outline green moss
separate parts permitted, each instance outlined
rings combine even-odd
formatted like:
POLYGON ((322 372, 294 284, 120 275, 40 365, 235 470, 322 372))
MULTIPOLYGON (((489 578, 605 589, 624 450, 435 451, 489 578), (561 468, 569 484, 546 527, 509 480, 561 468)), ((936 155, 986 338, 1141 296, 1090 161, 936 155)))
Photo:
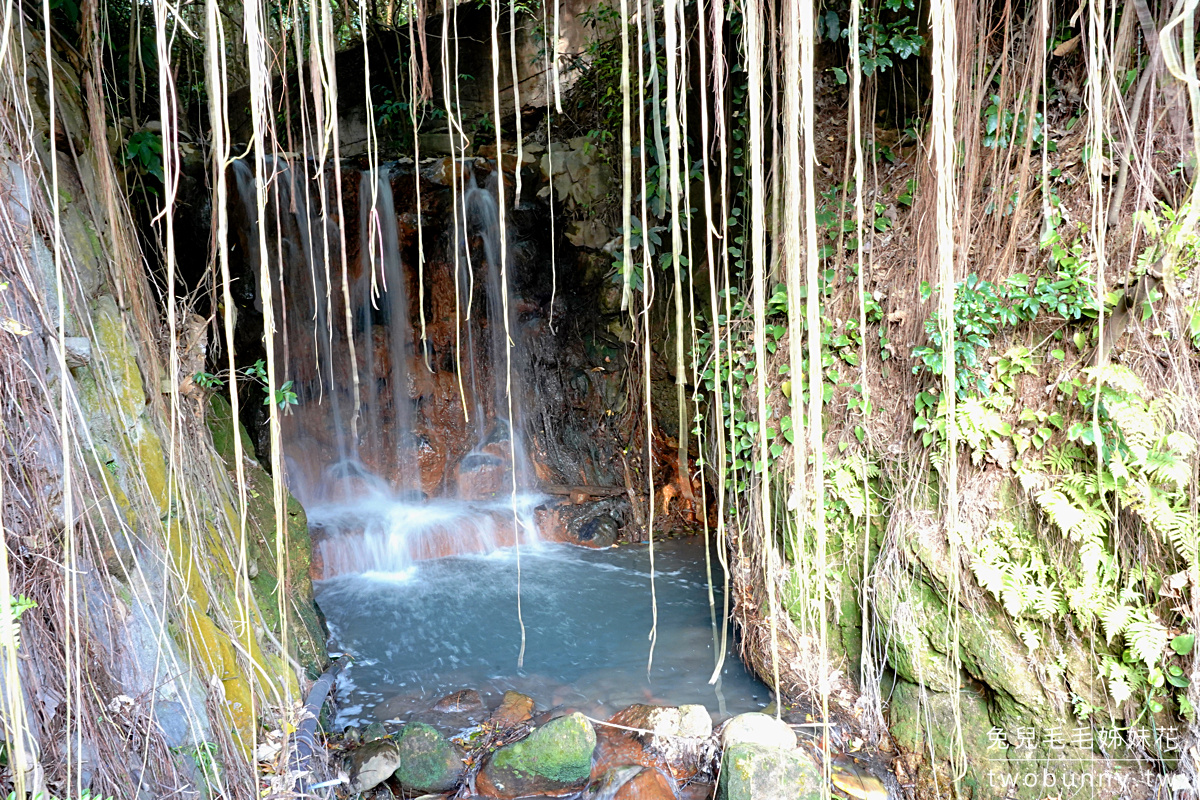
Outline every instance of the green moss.
POLYGON ((394 776, 406 790, 427 793, 445 792, 455 788, 464 772, 463 751, 430 726, 419 722, 413 722, 406 725, 395 740, 401 758, 394 776))
MULTIPOLYGON (((314 604, 310 575, 312 544, 305 513, 299 502, 289 494, 285 494, 285 530, 284 577, 278 576, 277 533, 271 476, 258 464, 252 461, 243 461, 243 473, 246 483, 247 520, 246 531, 247 556, 257 567, 257 573, 250 584, 265 625, 278 637, 281 629, 279 588, 281 583, 287 583, 287 607, 291 655, 309 667, 319 666, 326 657, 324 632, 314 604)), ((236 464, 236 456, 232 410, 225 398, 215 395, 210 398, 207 421, 214 445, 232 479, 236 464)), ((245 455, 253 458, 253 446, 248 433, 239 421, 237 428, 245 455)), ((233 530, 239 530, 240 525, 237 512, 231 505, 223 509, 233 530)))
MULTIPOLYGON (((209 409, 206 419, 215 448, 225 462, 232 467, 235 457, 235 449, 234 430, 231 404, 221 395, 212 395, 209 400, 209 409)), ((251 438, 239 419, 238 430, 241 438, 243 453, 252 458, 255 452, 251 438)))
POLYGON ((105 390, 112 394, 120 420, 127 427, 131 427, 144 410, 146 403, 146 397, 141 373, 136 361, 130 336, 114 299, 109 295, 104 295, 96 301, 93 317, 96 340, 93 349, 103 354, 103 362, 107 368, 105 378, 101 383, 105 390))
POLYGON ((723 754, 720 780, 717 793, 718 800, 758 800, 762 798, 795 798, 799 800, 815 800, 821 797, 821 778, 816 766, 806 755, 796 750, 786 750, 753 744, 736 744, 727 748, 723 754))
POLYGON ((592 753, 596 745, 595 732, 583 714, 575 713, 552 720, 525 739, 500 749, 493 758, 491 768, 503 772, 509 772, 521 777, 539 776, 564 785, 575 784, 586 780, 590 774, 592 753))

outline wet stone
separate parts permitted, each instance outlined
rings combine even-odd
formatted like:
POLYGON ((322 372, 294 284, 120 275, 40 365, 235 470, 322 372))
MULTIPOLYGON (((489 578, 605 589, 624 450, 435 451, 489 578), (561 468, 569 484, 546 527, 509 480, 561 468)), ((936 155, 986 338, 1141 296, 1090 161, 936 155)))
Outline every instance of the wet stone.
POLYGON ((449 694, 443 697, 433 706, 433 710, 444 712, 476 712, 481 713, 487 710, 481 695, 474 689, 467 689, 449 694))
POLYGON ((674 800, 675 796, 674 788, 671 780, 661 772, 652 768, 644 768, 619 788, 612 800, 674 800))
POLYGON ((729 745, 723 754, 717 800, 815 800, 821 796, 821 778, 816 766, 809 757, 800 751, 747 743, 729 745))
POLYGON ((697 775, 711 757, 713 746, 710 739, 712 731, 711 716, 703 706, 689 705, 678 707, 636 704, 619 712, 608 721, 617 727, 605 727, 603 732, 604 744, 601 756, 609 763, 615 763, 615 759, 625 757, 636 763, 661 769, 677 779, 690 779, 697 775))
POLYGON ((382 722, 373 722, 364 729, 361 734, 361 742, 367 743, 384 739, 388 737, 388 733, 382 722))
POLYGON ((531 720, 534 703, 532 697, 511 690, 505 692, 500 705, 492 714, 489 721, 498 728, 510 728, 531 720))
POLYGON ((406 791, 414 793, 433 793, 450 791, 456 787, 461 780, 465 770, 464 760, 465 754, 461 747, 448 740, 432 727, 415 721, 405 726, 395 740, 399 761, 394 771, 395 778, 406 791))
POLYGON ((796 747, 797 739, 793 730, 785 723, 769 715, 757 712, 751 712, 736 716, 728 722, 722 730, 721 739, 722 747, 727 749, 737 744, 753 744, 790 750, 796 747))
POLYGON ((400 752, 395 742, 388 740, 380 740, 365 744, 349 753, 350 766, 348 772, 350 780, 350 788, 352 792, 361 793, 374 788, 387 779, 395 772, 400 761, 400 752))
POLYGON ((580 714, 575 713, 548 722, 526 738, 498 749, 477 778, 477 787, 483 794, 503 798, 512 798, 549 793, 553 794, 584 785, 589 778, 597 737, 588 720, 580 714))
POLYGON ((676 795, 673 783, 670 778, 654 768, 635 765, 623 765, 609 768, 598 778, 590 783, 582 796, 582 800, 675 800, 676 795))
POLYGON ((606 514, 602 514, 591 519, 584 523, 579 530, 578 539, 580 543, 590 547, 599 548, 609 547, 616 542, 619 532, 619 525, 613 517, 606 514))
POLYGON ((614 797, 623 786, 642 771, 644 767, 637 765, 621 765, 607 768, 600 773, 597 778, 590 782, 582 796, 583 800, 608 800, 614 797))

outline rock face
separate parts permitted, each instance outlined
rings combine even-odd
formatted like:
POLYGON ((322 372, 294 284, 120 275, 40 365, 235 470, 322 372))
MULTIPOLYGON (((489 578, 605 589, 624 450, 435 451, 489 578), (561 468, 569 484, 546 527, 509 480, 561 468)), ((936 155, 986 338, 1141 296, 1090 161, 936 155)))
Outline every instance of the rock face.
POLYGON ((363 745, 350 753, 350 791, 358 793, 368 791, 389 778, 395 772, 400 760, 400 751, 395 742, 387 740, 380 740, 363 745))
POLYGON ((465 754, 462 748, 446 739, 432 727, 416 721, 405 726, 395 741, 399 759, 393 775, 405 790, 415 793, 434 793, 450 791, 456 787, 461 780, 465 769, 464 762, 465 754))
POLYGON ((591 770, 592 756, 596 746, 596 734, 583 714, 575 713, 549 721, 526 738, 498 749, 477 778, 477 787, 482 794, 505 798, 512 798, 538 794, 557 793, 586 784, 591 770))
POLYGON ((717 795, 718 800, 814 800, 821 796, 821 778, 815 764, 800 751, 749 743, 737 743, 726 748, 723 755, 721 772, 717 795))

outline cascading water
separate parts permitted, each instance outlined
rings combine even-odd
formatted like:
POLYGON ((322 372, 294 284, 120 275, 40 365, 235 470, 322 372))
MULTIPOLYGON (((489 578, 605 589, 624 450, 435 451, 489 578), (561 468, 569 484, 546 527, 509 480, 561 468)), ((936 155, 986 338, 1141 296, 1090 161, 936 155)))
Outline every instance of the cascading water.
POLYGON ((235 162, 247 259, 259 266, 258 224, 266 225, 265 266, 277 295, 276 343, 281 380, 291 380, 299 402, 282 417, 287 484, 304 506, 313 535, 318 598, 333 636, 331 646, 357 656, 339 676, 340 722, 403 718, 423 699, 469 685, 489 697, 513 687, 548 700, 556 696, 596 711, 646 699, 705 703, 720 714, 762 707, 768 694, 730 657, 716 687, 706 684, 715 658, 702 566, 691 546, 661 550, 658 575, 659 647, 652 674, 645 671, 651 610, 644 554, 633 548, 602 552, 547 545, 524 549, 520 573, 511 544, 537 544, 535 510, 542 502, 525 436, 526 405, 534 369, 513 283, 513 247, 503 247, 495 168, 479 181, 472 163, 461 163, 461 189, 448 209, 455 217, 444 256, 425 262, 421 287, 415 267, 412 220, 398 211, 391 167, 360 172, 356 196, 343 198, 348 217, 357 203, 357 228, 342 225, 332 180, 281 160, 268 160, 269 200, 261 221, 255 210, 255 178, 246 164, 235 162), (515 613, 519 594, 524 610, 525 670, 515 668, 522 633, 515 613), (413 325, 423 313, 431 324, 423 341, 413 325))
MULTIPOLYGON (((421 384, 435 376, 416 346, 409 287, 412 271, 404 270, 390 168, 361 172, 358 189, 357 259, 341 260, 342 234, 319 208, 320 185, 282 160, 267 161, 272 178, 265 218, 268 227, 266 264, 280 293, 277 343, 284 374, 291 379, 299 402, 283 419, 288 486, 305 507, 316 536, 315 557, 324 578, 344 573, 403 572, 415 561, 458 553, 488 552, 513 543, 518 531, 525 542, 536 540, 531 497, 523 493, 503 503, 514 487, 529 488, 527 461, 519 425, 510 423, 507 381, 511 356, 504 325, 507 287, 503 284, 495 194, 473 185, 461 202, 463 268, 469 270, 472 238, 482 241, 486 309, 476 309, 468 325, 472 333, 467 353, 474 436, 437 454, 425 433, 446 434, 444 420, 420 419, 421 384), (489 343, 476 353, 473 341, 489 343)), ((254 176, 242 161, 233 166, 247 221, 257 226, 254 176)), ((251 234, 249 259, 258 264, 258 238, 251 234)))

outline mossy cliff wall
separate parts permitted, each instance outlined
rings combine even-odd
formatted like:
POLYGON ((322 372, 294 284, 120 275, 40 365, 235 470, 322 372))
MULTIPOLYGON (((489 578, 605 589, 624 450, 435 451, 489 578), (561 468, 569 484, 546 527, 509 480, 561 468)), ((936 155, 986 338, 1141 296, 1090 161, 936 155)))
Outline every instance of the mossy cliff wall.
MULTIPOLYGON (((235 425, 227 403, 188 387, 187 374, 171 375, 170 334, 132 237, 107 141, 90 124, 79 75, 66 62, 54 62, 55 125, 49 124, 49 78, 43 58, 29 56, 28 96, 14 96, 11 83, 3 89, 35 137, 11 135, 0 142, 2 200, 7 233, 0 266, 0 363, 4 370, 4 533, 9 547, 12 593, 31 595, 39 604, 22 618, 22 678, 32 763, 26 771, 27 780, 56 792, 63 783, 68 752, 85 784, 121 797, 135 797, 164 785, 197 785, 220 780, 211 765, 243 771, 252 746, 268 730, 286 727, 288 714, 326 655, 308 576, 310 548, 304 511, 289 496, 283 518, 275 519, 271 478, 244 450, 245 518, 241 515, 234 450, 235 425), (90 687, 78 700, 68 693, 55 704, 45 699, 57 685, 90 687), (63 659, 64 637, 75 637, 85 658, 63 659), (57 226, 49 187, 55 184, 59 202, 57 226), (19 447, 28 432, 37 446, 19 447), (136 721, 137 736, 120 732, 136 721), (59 359, 60 335, 67 346, 59 359)), ((203 325, 181 326, 177 339, 183 353, 204 348, 203 325)), ((30 30, 22 31, 31 54, 44 53, 44 46, 30 30)))

